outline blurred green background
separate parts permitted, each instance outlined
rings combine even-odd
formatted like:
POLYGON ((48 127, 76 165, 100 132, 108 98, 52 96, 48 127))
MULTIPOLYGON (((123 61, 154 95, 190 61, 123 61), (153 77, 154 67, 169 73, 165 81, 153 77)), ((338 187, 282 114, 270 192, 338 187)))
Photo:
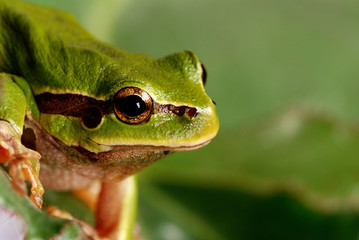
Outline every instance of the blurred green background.
POLYGON ((128 51, 145 53, 153 57, 161 57, 171 53, 188 49, 194 50, 207 68, 209 77, 206 89, 210 97, 216 101, 221 126, 217 137, 205 148, 192 152, 175 154, 157 163, 139 174, 139 187, 140 193, 138 217, 145 239, 172 239, 359 239, 359 97, 357 93, 359 85, 359 2, 351 0, 221 0, 183 0, 179 1, 157 0, 148 1, 144 0, 27 0, 71 11, 87 29, 100 39, 128 51))

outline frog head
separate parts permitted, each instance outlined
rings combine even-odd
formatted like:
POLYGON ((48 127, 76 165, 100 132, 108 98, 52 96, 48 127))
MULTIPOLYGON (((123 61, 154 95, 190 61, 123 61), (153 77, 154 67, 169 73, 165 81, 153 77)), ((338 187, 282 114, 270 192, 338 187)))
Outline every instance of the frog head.
POLYGON ((69 94, 64 91, 54 93, 44 92, 35 96, 41 113, 40 122, 47 132, 66 149, 71 148, 70 155, 75 155, 75 161, 97 166, 103 168, 116 168, 126 175, 132 174, 171 152, 193 150, 208 144, 218 131, 219 125, 215 104, 206 93, 204 87, 207 76, 204 66, 192 51, 186 51, 158 59, 153 59, 141 54, 134 54, 124 57, 127 61, 118 61, 118 56, 110 61, 95 77, 91 76, 81 81, 83 85, 77 88, 87 90, 79 94, 74 92, 69 94))

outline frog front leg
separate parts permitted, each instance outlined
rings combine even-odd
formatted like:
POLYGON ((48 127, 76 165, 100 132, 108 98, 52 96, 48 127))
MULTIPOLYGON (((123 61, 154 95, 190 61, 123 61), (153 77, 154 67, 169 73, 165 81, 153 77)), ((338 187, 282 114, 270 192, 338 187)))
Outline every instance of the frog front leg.
MULTIPOLYGON (((131 176, 121 181, 103 182, 95 182, 90 187, 76 190, 72 193, 87 204, 94 212, 96 216, 96 225, 95 227, 96 235, 101 238, 114 240, 121 239, 140 239, 140 232, 134 232, 134 226, 136 221, 137 199, 137 182, 135 176, 131 176)), ((90 237, 92 236, 91 231, 88 231, 90 237)))
POLYGON ((105 182, 101 183, 101 190, 98 198, 96 210, 96 229, 100 236, 110 239, 134 239, 138 233, 134 233, 134 225, 136 220, 137 200, 137 182, 135 176, 131 176, 121 181, 105 182))
POLYGON ((32 184, 30 198, 38 208, 41 208, 43 202, 42 197, 44 190, 39 179, 40 159, 40 154, 24 146, 21 142, 21 138, 24 125, 24 120, 26 115, 36 114, 36 109, 32 95, 31 90, 25 80, 19 77, 5 73, 0 73, 0 163, 1 163, 9 167, 9 173, 12 178, 12 186, 21 194, 26 194, 26 187, 25 180, 29 180, 32 184))

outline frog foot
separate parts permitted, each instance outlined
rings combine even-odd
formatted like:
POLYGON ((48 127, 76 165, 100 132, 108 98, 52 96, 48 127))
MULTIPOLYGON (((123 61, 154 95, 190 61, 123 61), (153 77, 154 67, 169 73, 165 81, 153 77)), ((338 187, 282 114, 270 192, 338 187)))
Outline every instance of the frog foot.
POLYGON ((57 218, 66 219, 79 223, 83 231, 86 235, 92 239, 100 240, 101 239, 98 235, 96 229, 93 228, 93 227, 86 223, 73 217, 71 214, 63 210, 62 210, 55 206, 48 206, 46 210, 47 213, 57 218))
POLYGON ((32 150, 27 148, 21 144, 18 137, 15 132, 7 121, 0 120, 0 163, 4 164, 5 166, 9 166, 9 173, 12 178, 12 186, 18 193, 22 195, 26 195, 27 193, 26 185, 25 181, 28 180, 32 183, 30 198, 35 205, 40 209, 43 203, 42 197, 44 190, 42 185, 39 179, 40 161, 40 154, 32 150))

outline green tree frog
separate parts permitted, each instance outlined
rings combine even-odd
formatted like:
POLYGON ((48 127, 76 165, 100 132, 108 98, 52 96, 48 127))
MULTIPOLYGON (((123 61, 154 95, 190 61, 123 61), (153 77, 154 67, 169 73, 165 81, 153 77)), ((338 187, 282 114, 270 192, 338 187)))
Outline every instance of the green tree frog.
POLYGON ((15 0, 0 0, 0 162, 8 168, 14 188, 21 193, 26 193, 25 180, 32 181, 30 199, 41 209, 42 203, 43 186, 60 190, 73 190, 87 187, 94 181, 101 181, 105 190, 99 196, 97 212, 98 216, 104 216, 109 226, 115 222, 116 216, 106 219, 110 212, 104 205, 113 203, 110 209, 122 208, 110 198, 120 197, 121 188, 117 184, 163 157, 173 152, 193 150, 208 144, 218 131, 219 125, 215 104, 206 94, 204 88, 206 73, 204 66, 193 52, 187 51, 176 53, 160 59, 154 59, 142 54, 130 53, 99 41, 83 29, 71 15, 57 10, 20 2, 15 0))

